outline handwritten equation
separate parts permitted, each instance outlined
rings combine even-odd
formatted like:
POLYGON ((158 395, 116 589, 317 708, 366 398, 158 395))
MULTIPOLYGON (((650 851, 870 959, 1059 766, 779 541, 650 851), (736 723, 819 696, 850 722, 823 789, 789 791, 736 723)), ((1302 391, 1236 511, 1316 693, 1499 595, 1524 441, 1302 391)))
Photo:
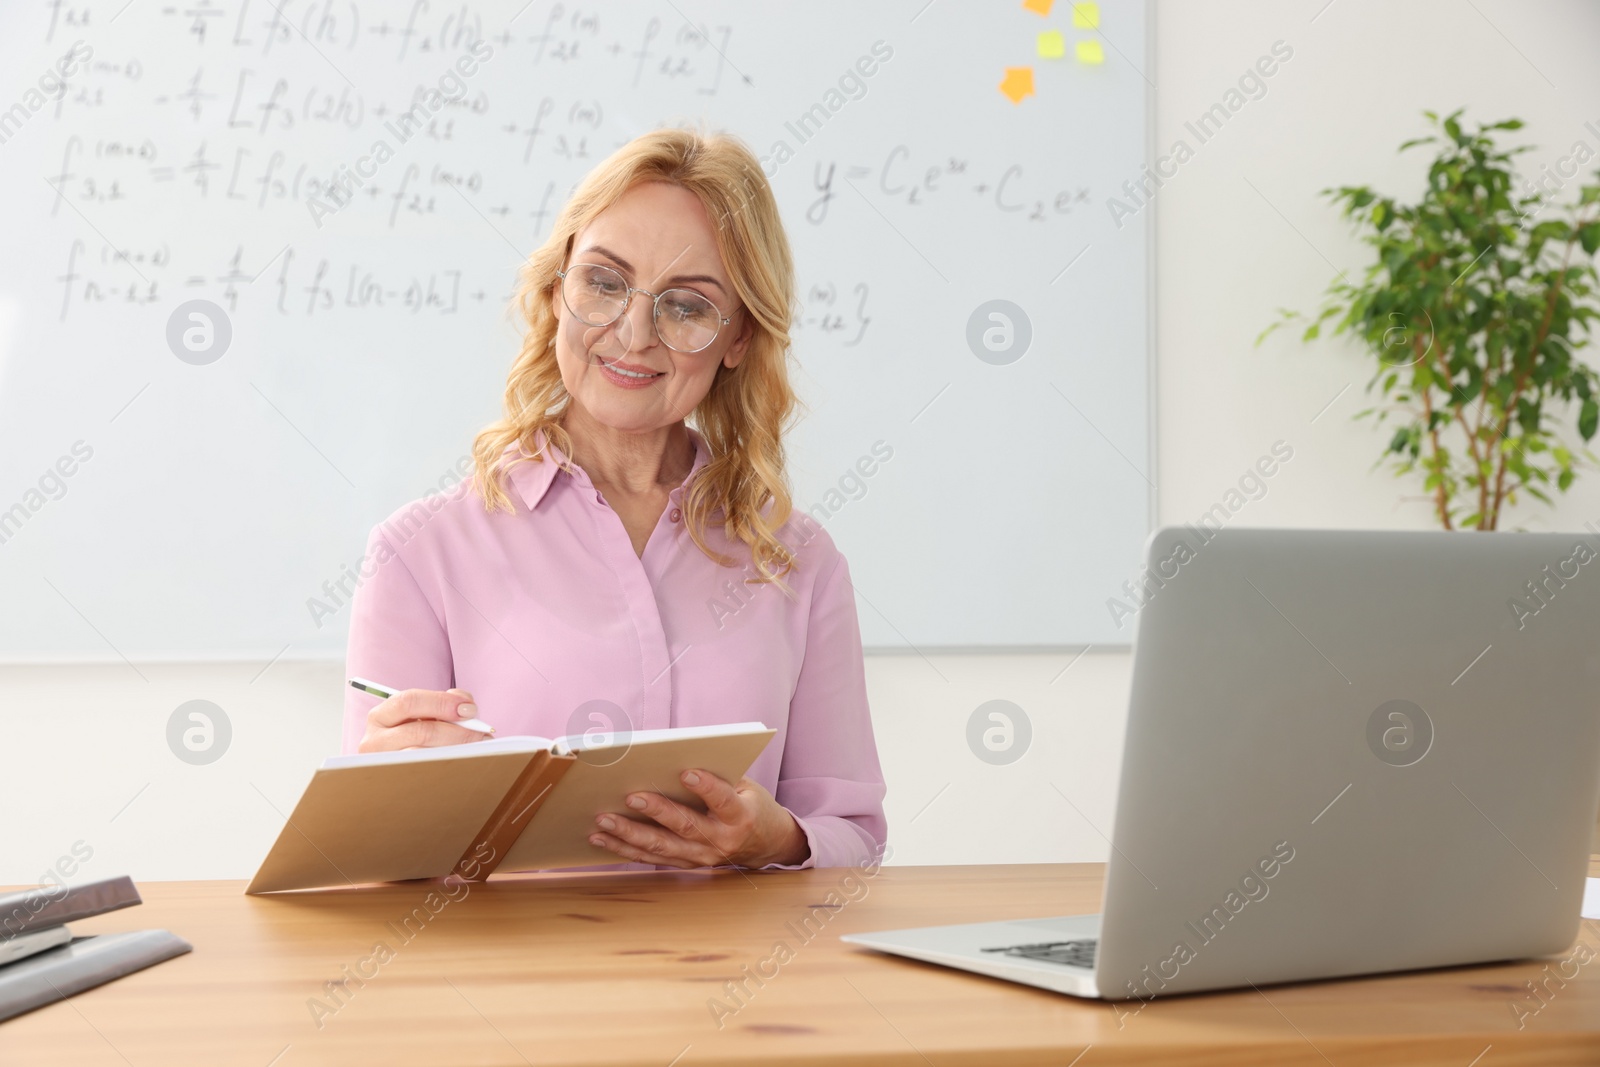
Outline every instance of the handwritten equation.
MULTIPOLYGON (((58 320, 120 306, 158 304, 189 298, 202 291, 215 296, 230 314, 242 309, 305 318, 348 312, 395 311, 411 314, 452 315, 477 306, 505 307, 515 298, 516 275, 496 277, 481 267, 462 266, 419 272, 398 269, 390 262, 375 263, 313 255, 287 245, 276 250, 238 246, 227 259, 198 272, 180 273, 173 263, 173 250, 168 244, 131 249, 73 239, 53 280, 58 289, 58 320)), ((843 285, 828 280, 806 286, 802 308, 791 323, 791 333, 814 332, 839 338, 845 347, 861 343, 870 324, 869 285, 864 280, 843 285)))
MULTIPOLYGON (((356 82, 337 67, 329 53, 382 52, 397 61, 458 51, 484 39, 518 52, 518 62, 538 67, 570 65, 595 56, 626 64, 635 90, 653 81, 689 84, 703 95, 716 95, 727 76, 727 53, 732 31, 727 25, 665 24, 660 17, 650 17, 641 25, 630 25, 627 15, 560 3, 536 11, 490 12, 480 4, 436 5, 426 0, 392 3, 381 0, 240 0, 235 5, 209 0, 188 0, 159 8, 165 44, 213 48, 266 57, 292 49, 315 50, 353 88, 356 82)), ((48 45, 110 25, 127 4, 66 3, 50 0, 43 38, 48 45)))
POLYGON ((1091 209, 1089 186, 1060 184, 1041 190, 1021 164, 1013 163, 997 170, 969 174, 969 160, 958 158, 919 160, 908 145, 897 144, 878 165, 846 164, 842 173, 836 160, 815 163, 813 185, 816 195, 806 207, 805 220, 819 226, 827 220, 830 205, 841 193, 840 180, 911 207, 935 203, 942 198, 976 195, 984 208, 1020 216, 1037 223, 1091 209))

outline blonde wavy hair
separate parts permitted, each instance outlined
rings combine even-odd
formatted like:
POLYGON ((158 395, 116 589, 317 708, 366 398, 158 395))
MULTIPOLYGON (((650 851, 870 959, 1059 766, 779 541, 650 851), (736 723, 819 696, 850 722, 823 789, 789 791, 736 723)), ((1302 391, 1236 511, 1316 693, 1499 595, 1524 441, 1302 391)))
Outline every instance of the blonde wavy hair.
POLYGON ((792 255, 771 188, 754 154, 733 135, 664 127, 635 138, 596 167, 582 182, 555 220, 550 237, 524 264, 512 306, 527 323, 521 349, 510 371, 504 396, 505 415, 474 438, 475 483, 487 510, 515 511, 504 485, 504 473, 517 462, 544 460, 535 447, 537 431, 573 462, 579 462, 561 419, 572 399, 562 382, 555 349, 559 320, 550 299, 578 232, 635 185, 649 181, 671 182, 695 193, 714 222, 717 249, 754 331, 742 360, 732 369, 720 364, 709 391, 688 418, 705 440, 711 456, 684 491, 684 523, 697 547, 720 565, 733 566, 738 561, 712 549, 704 536, 709 523, 720 523, 729 539, 749 545, 756 582, 778 582, 795 567, 795 555, 776 535, 793 511, 785 473, 783 437, 798 403, 788 380, 789 330, 796 301, 792 255), (506 450, 519 442, 518 455, 507 458, 506 450))

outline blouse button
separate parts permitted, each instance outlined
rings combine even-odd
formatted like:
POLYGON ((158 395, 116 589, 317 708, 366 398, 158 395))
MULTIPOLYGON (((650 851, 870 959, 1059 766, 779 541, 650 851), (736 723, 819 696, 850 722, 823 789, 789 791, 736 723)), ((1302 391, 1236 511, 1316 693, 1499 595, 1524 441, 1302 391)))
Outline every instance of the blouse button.
POLYGON ((677 507, 673 507, 669 512, 669 520, 674 523, 681 521, 682 517, 682 511, 677 507))

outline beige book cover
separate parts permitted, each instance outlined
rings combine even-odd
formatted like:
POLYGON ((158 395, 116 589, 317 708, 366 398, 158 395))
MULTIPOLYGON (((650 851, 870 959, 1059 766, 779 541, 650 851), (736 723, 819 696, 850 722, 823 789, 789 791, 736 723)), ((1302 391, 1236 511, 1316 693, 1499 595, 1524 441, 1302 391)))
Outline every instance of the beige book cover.
POLYGON ((776 732, 758 722, 618 733, 608 737, 505 737, 456 746, 331 757, 317 770, 245 893, 250 894, 443 876, 453 873, 474 881, 495 871, 621 863, 614 853, 587 844, 601 811, 637 818, 624 804, 628 792, 648 789, 700 808, 701 804, 679 782, 680 771, 697 766, 734 782, 740 779, 776 732))

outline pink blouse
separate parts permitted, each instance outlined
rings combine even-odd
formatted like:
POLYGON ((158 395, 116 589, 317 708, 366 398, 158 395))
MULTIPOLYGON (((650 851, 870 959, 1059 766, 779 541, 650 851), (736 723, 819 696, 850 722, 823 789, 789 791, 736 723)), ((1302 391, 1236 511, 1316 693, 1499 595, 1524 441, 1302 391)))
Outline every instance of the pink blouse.
MULTIPOLYGON (((622 522, 580 467, 570 475, 549 459, 520 461, 504 476, 516 513, 488 512, 470 482, 403 506, 372 531, 353 605, 346 666, 349 675, 403 688, 467 689, 498 737, 527 733, 549 737, 609 729, 648 729, 758 720, 778 732, 748 772, 795 816, 810 845, 810 857, 796 867, 860 865, 886 841, 885 788, 870 721, 859 627, 847 562, 820 525, 798 509, 777 533, 798 559, 786 579, 795 597, 770 584, 742 584, 754 572, 748 548, 714 526, 705 533, 711 545, 736 561, 720 567, 691 541, 680 508, 684 488, 710 457, 703 437, 690 428, 696 455, 689 477, 675 489, 641 556, 636 554, 622 522)), ((342 750, 356 752, 376 698, 347 687, 342 750)), ((620 864, 611 869, 654 869, 648 864, 620 864)))

